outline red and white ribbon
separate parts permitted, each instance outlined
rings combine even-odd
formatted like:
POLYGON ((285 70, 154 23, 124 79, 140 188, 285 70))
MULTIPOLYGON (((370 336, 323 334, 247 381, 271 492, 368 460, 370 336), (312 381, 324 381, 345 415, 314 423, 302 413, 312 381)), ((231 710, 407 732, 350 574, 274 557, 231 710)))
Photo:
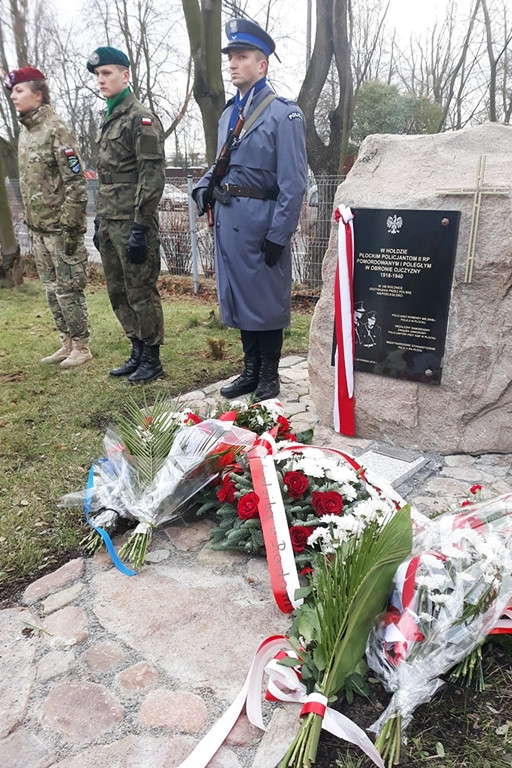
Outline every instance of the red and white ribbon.
POLYGON ((335 219, 339 222, 338 243, 338 258, 335 276, 334 291, 334 313, 336 346, 335 357, 335 382, 334 427, 336 431, 349 436, 355 436, 354 393, 354 374, 355 340, 353 294, 354 250, 353 211, 342 204, 335 210, 335 219))
POLYGON ((495 627, 491 630, 490 634, 512 634, 512 605, 505 610, 500 620, 496 623, 495 627))
POLYGON ((290 613, 301 604, 302 600, 295 600, 295 592, 300 586, 287 518, 273 458, 269 454, 265 456, 251 455, 249 462, 254 490, 259 499, 258 509, 266 551, 267 560, 272 590, 277 604, 283 613, 290 613))
MULTIPOLYGON (((295 593, 300 585, 284 504, 274 463, 276 456, 281 457, 288 453, 311 449, 320 450, 340 457, 350 465, 360 475, 362 480, 379 490, 366 476, 363 468, 355 459, 339 450, 327 447, 303 445, 296 443, 279 450, 271 434, 265 433, 255 443, 248 455, 254 490, 259 499, 258 508, 265 546, 271 585, 276 602, 282 612, 289 613, 302 604, 302 599, 295 600, 295 593)), ((389 487, 383 492, 398 506, 402 506, 405 502, 389 487)))
POLYGON ((307 695, 306 690, 294 669, 280 665, 274 657, 279 652, 285 650, 288 655, 295 656, 288 639, 283 636, 272 636, 263 641, 258 648, 243 687, 230 707, 178 768, 205 768, 224 741, 235 724, 245 705, 247 716, 250 722, 262 730, 266 730, 263 720, 261 706, 261 692, 264 672, 269 675, 268 687, 274 699, 284 702, 303 703, 301 715, 305 715, 312 711, 322 717, 322 728, 334 735, 356 745, 380 768, 385 768, 382 758, 364 731, 348 718, 327 707, 327 698, 318 692, 307 695))

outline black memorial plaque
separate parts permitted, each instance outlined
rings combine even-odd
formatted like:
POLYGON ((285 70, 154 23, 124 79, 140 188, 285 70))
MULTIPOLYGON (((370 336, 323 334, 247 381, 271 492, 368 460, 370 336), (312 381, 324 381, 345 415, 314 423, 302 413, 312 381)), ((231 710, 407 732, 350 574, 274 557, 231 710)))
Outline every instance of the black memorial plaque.
POLYGON ((356 340, 355 370, 408 380, 439 385, 441 379, 445 342, 460 215, 460 211, 430 210, 364 209, 354 209, 354 304, 356 340))

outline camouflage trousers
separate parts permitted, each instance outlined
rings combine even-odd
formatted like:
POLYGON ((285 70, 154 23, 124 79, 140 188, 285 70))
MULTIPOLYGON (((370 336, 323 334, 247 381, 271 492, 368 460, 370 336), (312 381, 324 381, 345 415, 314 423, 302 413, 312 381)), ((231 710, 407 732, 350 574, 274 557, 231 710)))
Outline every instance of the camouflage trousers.
POLYGON ((132 225, 131 220, 112 220, 106 219, 100 221, 99 234, 100 253, 106 280, 108 293, 112 308, 127 337, 131 339, 138 339, 149 345, 162 345, 164 338, 164 327, 161 301, 157 286, 157 282, 160 271, 160 245, 157 231, 151 229, 148 233, 148 251, 146 261, 141 264, 133 264, 126 259, 125 252, 132 225))
POLYGON ((55 324, 59 332, 68 334, 73 338, 80 339, 89 337, 88 309, 84 292, 87 281, 87 260, 88 256, 82 237, 75 253, 71 256, 65 255, 62 236, 60 232, 50 233, 31 231, 36 266, 39 277, 45 289, 47 301, 53 316, 55 324))

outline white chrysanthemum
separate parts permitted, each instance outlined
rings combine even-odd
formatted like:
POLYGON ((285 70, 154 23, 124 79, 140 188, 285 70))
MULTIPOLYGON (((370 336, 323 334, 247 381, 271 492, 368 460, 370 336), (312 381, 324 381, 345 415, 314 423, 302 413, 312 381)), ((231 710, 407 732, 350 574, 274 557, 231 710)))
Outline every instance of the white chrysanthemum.
POLYGON ((393 512, 392 508, 380 499, 368 499, 358 502, 352 512, 367 523, 374 521, 383 521, 389 519, 393 512))
POLYGON ((325 473, 327 478, 335 482, 342 484, 346 483, 351 484, 352 483, 358 485, 360 481, 355 471, 350 467, 336 462, 327 467, 326 468, 325 473))
POLYGON ((365 527, 364 522, 353 515, 340 516, 334 515, 327 515, 320 518, 321 522, 327 524, 328 527, 318 526, 308 539, 308 543, 312 545, 318 544, 324 554, 331 553, 345 542, 359 538, 365 527))
POLYGON ((354 501, 357 497, 358 493, 358 489, 352 485, 348 483, 343 483, 341 486, 340 491, 345 500, 349 502, 354 501))
POLYGON ((446 606, 449 600, 449 595, 445 594, 431 594, 430 597, 431 601, 435 604, 439 606, 446 606))
POLYGON ((265 409, 270 415, 275 422, 278 417, 284 415, 284 410, 281 404, 276 400, 267 400, 260 403, 261 407, 265 409))
POLYGON ((243 412, 247 411, 249 406, 246 402, 238 400, 234 400, 230 402, 230 410, 235 410, 239 412, 243 412))
POLYGON ((451 579, 447 579, 445 574, 418 574, 416 578, 416 584, 421 589, 425 589, 429 591, 437 590, 441 591, 452 584, 451 579))

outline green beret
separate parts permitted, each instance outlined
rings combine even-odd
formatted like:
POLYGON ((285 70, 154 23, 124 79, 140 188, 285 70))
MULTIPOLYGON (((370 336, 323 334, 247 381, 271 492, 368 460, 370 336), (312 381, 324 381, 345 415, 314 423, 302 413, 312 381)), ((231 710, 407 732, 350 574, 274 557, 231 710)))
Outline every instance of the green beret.
POLYGON ((124 52, 111 46, 102 46, 93 51, 90 55, 87 62, 87 69, 94 74, 95 69, 100 66, 111 65, 119 65, 128 68, 131 66, 128 58, 124 52))

